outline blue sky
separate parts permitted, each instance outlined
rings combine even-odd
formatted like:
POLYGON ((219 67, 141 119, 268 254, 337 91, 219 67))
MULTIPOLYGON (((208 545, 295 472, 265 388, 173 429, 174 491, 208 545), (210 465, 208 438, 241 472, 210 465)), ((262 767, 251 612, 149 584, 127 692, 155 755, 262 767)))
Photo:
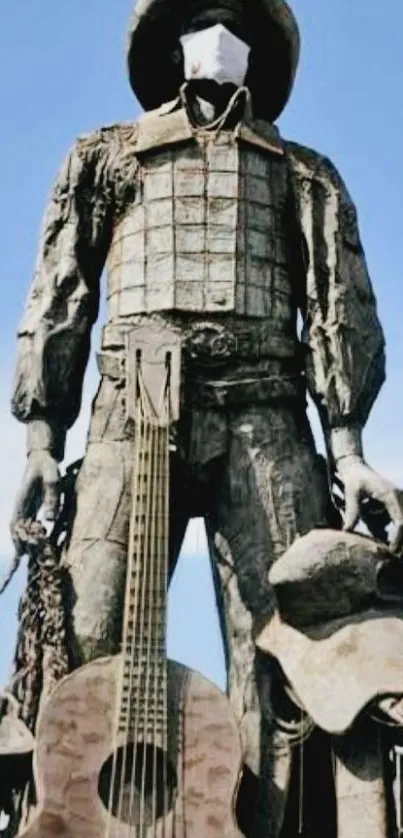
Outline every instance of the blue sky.
MULTIPOLYGON (((139 111, 126 79, 124 56, 125 33, 132 0, 72 0, 68 2, 5 0, 0 4, 0 110, 3 127, 0 136, 0 267, 2 327, 0 331, 0 465, 0 564, 12 552, 6 525, 24 465, 24 432, 10 416, 8 406, 11 383, 16 329, 32 270, 41 217, 53 177, 74 138, 103 124, 135 118, 139 111)), ((401 368, 403 364, 402 275, 403 113, 402 109, 403 63, 401 36, 403 28, 403 5, 401 0, 389 0, 387 7, 364 0, 294 0, 293 7, 300 23, 303 43, 301 66, 292 100, 279 123, 283 135, 326 153, 339 168, 357 204, 364 243, 388 343, 388 380, 374 409, 365 436, 367 460, 403 487, 403 455, 401 439, 401 368)), ((203 532, 199 527, 189 533, 171 595, 169 645, 171 655, 196 667, 219 683, 223 683, 223 663, 203 532)), ((0 685, 8 675, 14 639, 16 603, 23 583, 23 571, 0 603, 0 685)), ((91 396, 95 388, 96 379, 93 361, 88 372, 82 417, 71 434, 68 453, 71 458, 82 452, 91 396)))

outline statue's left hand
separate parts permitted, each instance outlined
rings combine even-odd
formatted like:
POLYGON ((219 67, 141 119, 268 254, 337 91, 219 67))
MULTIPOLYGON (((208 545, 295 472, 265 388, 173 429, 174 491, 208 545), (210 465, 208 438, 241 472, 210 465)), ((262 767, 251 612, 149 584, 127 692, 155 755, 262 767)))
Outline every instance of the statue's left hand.
POLYGON ((18 554, 24 550, 15 532, 15 524, 19 521, 34 521, 42 506, 44 519, 48 521, 55 521, 59 510, 60 490, 60 475, 58 463, 48 450, 38 450, 29 455, 21 487, 16 499, 11 526, 11 533, 18 554))
POLYGON ((337 465, 337 469, 344 486, 345 511, 344 516, 344 530, 349 531, 354 530, 360 518, 360 508, 363 500, 368 499, 377 501, 383 506, 396 530, 391 546, 393 552, 400 553, 403 549, 403 493, 371 468, 358 456, 349 456, 340 460, 337 465))

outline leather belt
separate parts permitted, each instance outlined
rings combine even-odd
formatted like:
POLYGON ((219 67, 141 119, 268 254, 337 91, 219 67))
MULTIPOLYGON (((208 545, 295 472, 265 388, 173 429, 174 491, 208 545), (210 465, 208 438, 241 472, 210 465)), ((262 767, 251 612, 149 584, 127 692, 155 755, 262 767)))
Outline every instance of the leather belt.
MULTIPOLYGON (((211 320, 185 321, 169 317, 165 319, 159 318, 160 322, 168 323, 172 328, 177 329, 181 337, 182 350, 186 359, 202 367, 222 366, 237 360, 254 361, 266 358, 285 359, 291 360, 297 358, 299 353, 299 344, 296 338, 273 333, 272 327, 265 322, 260 323, 234 320, 221 323, 211 320)), ((136 322, 107 324, 103 330, 102 351, 111 351, 124 350, 126 346, 126 336, 133 326, 145 322, 150 322, 150 315, 146 318, 136 318, 136 322)))

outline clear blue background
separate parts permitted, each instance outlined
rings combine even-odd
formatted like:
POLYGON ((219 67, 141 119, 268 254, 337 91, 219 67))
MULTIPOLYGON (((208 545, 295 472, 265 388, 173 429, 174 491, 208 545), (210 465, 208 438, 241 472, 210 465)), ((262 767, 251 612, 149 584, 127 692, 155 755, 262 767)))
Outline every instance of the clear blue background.
MULTIPOLYGON (((126 79, 124 56, 125 33, 132 0, 2 0, 0 7, 0 171, 1 175, 0 234, 1 329, 0 334, 0 556, 5 561, 12 552, 7 530, 12 501, 23 471, 24 433, 10 416, 8 408, 15 343, 14 336, 32 270, 40 221, 50 184, 67 150, 76 136, 108 123, 135 118, 139 112, 126 79)), ((294 0, 293 6, 300 23, 303 45, 301 65, 293 98, 279 124, 284 135, 329 155, 339 168, 359 208, 362 233, 388 343, 388 381, 373 412, 365 437, 368 462, 403 486, 403 460, 401 438, 401 370, 403 363, 402 290, 402 218, 403 162, 402 129, 403 52, 402 48, 403 0, 391 0, 385 5, 367 0, 294 0)), ((223 684, 223 662, 207 558, 203 537, 193 535, 186 545, 171 594, 169 636, 170 654, 196 667, 223 684)), ((0 685, 9 673, 15 634, 15 611, 24 576, 22 571, 0 605, 0 685)), ((82 420, 72 434, 71 456, 82 451, 91 394, 96 384, 93 363, 89 369, 82 420)))

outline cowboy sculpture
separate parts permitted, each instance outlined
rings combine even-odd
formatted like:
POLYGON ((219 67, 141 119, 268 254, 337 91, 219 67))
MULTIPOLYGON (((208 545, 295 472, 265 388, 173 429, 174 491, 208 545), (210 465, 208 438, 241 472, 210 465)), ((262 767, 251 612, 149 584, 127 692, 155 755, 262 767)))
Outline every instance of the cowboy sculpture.
POLYGON ((172 575, 189 518, 204 515, 225 645, 229 694, 239 721, 248 775, 258 778, 257 799, 247 819, 250 835, 271 838, 280 835, 286 798, 276 760, 284 734, 272 724, 270 689, 277 676, 272 659, 255 652, 253 624, 273 614, 275 597, 267 573, 299 534, 330 524, 327 472, 316 452, 306 413, 306 389, 319 410, 332 471, 337 471, 344 485, 346 528, 355 527, 363 495, 382 502, 401 536, 403 513, 396 490, 364 462, 361 433, 384 378, 384 342, 358 230, 356 212, 341 177, 330 161, 312 150, 284 140, 275 125, 291 93, 299 58, 299 35, 295 18, 284 0, 138 0, 131 23, 128 59, 131 88, 146 112, 137 121, 103 128, 77 140, 61 169, 45 217, 33 283, 19 331, 17 366, 12 404, 15 417, 27 425, 27 466, 14 517, 34 518, 42 504, 49 521, 58 514, 59 463, 63 460, 66 434, 79 414, 83 378, 89 354, 91 329, 98 316, 101 271, 107 266, 107 313, 98 360, 101 378, 93 409, 85 457, 76 484, 76 507, 63 563, 69 580, 70 650, 73 666, 115 651, 119 644, 131 498, 130 486, 133 427, 125 420, 128 377, 125 336, 135 324, 166 324, 180 335, 183 355, 180 417, 173 431, 170 531, 172 575), (303 316, 302 336, 297 331, 297 316, 303 316))

